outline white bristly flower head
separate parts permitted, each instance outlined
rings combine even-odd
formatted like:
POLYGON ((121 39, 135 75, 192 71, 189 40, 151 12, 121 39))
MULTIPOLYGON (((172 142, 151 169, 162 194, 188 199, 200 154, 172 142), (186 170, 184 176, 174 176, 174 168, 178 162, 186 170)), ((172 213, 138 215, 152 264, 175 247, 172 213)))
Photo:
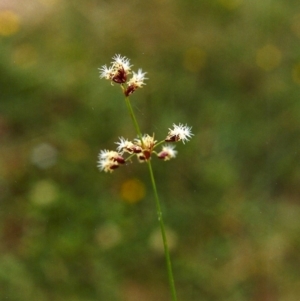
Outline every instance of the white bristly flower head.
POLYGON ((101 150, 98 156, 99 160, 106 160, 110 158, 111 156, 111 151, 107 150, 101 150))
POLYGON ((136 145, 142 149, 142 152, 137 154, 137 156, 140 162, 144 162, 150 159, 154 147, 157 141, 155 139, 154 141, 154 136, 151 136, 147 134, 144 134, 142 138, 142 142, 140 138, 137 138, 134 140, 136 145))
POLYGON ((145 85, 144 80, 149 79, 145 77, 145 74, 148 72, 142 72, 142 68, 141 70, 140 68, 136 74, 134 71, 132 72, 133 74, 132 78, 128 81, 128 85, 134 85, 138 87, 139 88, 141 88, 143 84, 144 85, 145 85))
POLYGON ((125 162, 124 158, 117 152, 115 151, 103 150, 99 153, 98 158, 98 160, 97 165, 99 169, 104 171, 107 172, 111 172, 115 169, 119 167, 120 164, 124 164, 125 162))
POLYGON ((167 144, 162 147, 162 151, 158 154, 158 158, 163 159, 165 161, 169 160, 176 157, 177 151, 175 149, 175 145, 173 145, 167 144))
POLYGON ((140 153, 142 150, 143 149, 139 146, 126 139, 122 137, 119 138, 120 142, 116 142, 117 146, 118 144, 117 151, 122 154, 125 152, 132 154, 133 153, 140 153))
POLYGON ((114 169, 118 168, 118 164, 113 164, 111 161, 107 160, 99 160, 97 166, 101 171, 108 172, 113 172, 114 169))
POLYGON ((105 65, 100 68, 99 67, 100 74, 100 78, 104 78, 111 81, 116 83, 121 84, 125 83, 127 81, 127 77, 131 72, 131 67, 129 59, 125 57, 123 57, 119 54, 116 54, 113 58, 112 64, 109 68, 105 65))
POLYGON ((113 76, 114 72, 112 67, 108 67, 105 65, 100 68, 98 68, 100 72, 100 78, 104 78, 108 80, 112 80, 111 79, 113 76))
POLYGON ((113 58, 112 64, 113 68, 117 69, 121 69, 121 68, 128 74, 129 74, 131 69, 132 65, 130 65, 130 60, 124 56, 123 58, 120 54, 116 54, 113 58))
POLYGON ((136 89, 141 88, 146 84, 144 82, 147 78, 145 76, 147 72, 143 72, 142 69, 138 69, 137 73, 131 70, 132 65, 130 65, 130 60, 124 56, 119 55, 121 54, 116 54, 112 59, 111 66, 107 67, 107 64, 99 68, 100 74, 100 78, 104 78, 111 81, 111 83, 117 83, 122 85, 123 93, 127 97, 133 93, 136 89), (132 78, 127 81, 128 75, 132 73, 132 78), (122 84, 126 84, 126 86, 122 84))
POLYGON ((167 136, 165 140, 167 142, 176 142, 181 141, 184 143, 186 142, 184 141, 189 141, 189 140, 193 135, 191 131, 191 127, 186 126, 188 125, 178 124, 180 125, 173 124, 173 129, 169 129, 169 131, 167 136))
POLYGON ((127 97, 131 94, 138 88, 142 88, 143 85, 147 85, 144 82, 144 81, 149 78, 144 77, 147 72, 142 72, 142 69, 139 69, 137 73, 133 71, 133 75, 131 79, 129 80, 127 84, 128 86, 124 93, 127 97))
POLYGON ((144 149, 142 150, 152 150, 154 146, 157 141, 155 139, 154 141, 154 136, 151 136, 147 134, 144 134, 142 137, 142 142, 141 139, 139 137, 135 139, 134 140, 136 145, 140 146, 144 149))
POLYGON ((119 140, 121 141, 114 143, 118 145, 117 150, 117 151, 121 153, 122 152, 124 152, 130 143, 130 141, 122 137, 119 137, 119 140))

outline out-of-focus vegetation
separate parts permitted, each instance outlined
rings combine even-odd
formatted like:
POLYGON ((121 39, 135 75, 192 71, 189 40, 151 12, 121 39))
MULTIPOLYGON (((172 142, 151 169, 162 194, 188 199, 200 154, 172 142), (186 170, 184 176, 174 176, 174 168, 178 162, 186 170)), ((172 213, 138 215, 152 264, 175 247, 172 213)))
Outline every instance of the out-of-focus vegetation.
POLYGON ((146 166, 135 163, 119 169, 112 174, 99 173, 96 166, 99 149, 113 149, 120 135, 132 140, 135 134, 119 87, 99 78, 98 67, 109 63, 116 52, 129 57, 134 66, 148 72, 147 86, 135 92, 131 99, 143 131, 163 139, 173 123, 186 123, 193 127, 194 137, 188 144, 177 145, 178 157, 170 163, 152 159, 168 232, 179 300, 192 301, 298 301, 300 294, 300 187, 300 51, 300 8, 297 0, 249 1, 237 0, 115 1, 1 0, 0 5, 0 299, 11 301, 102 301, 162 301, 170 299, 154 201, 146 166))

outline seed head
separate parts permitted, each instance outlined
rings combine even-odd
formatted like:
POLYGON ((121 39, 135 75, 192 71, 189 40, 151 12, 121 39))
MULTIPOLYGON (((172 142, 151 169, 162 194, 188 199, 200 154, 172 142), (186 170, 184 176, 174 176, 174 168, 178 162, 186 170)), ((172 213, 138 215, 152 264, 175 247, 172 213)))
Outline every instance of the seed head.
POLYGON ((184 143, 186 142, 184 141, 189 141, 189 140, 193 135, 191 131, 191 127, 189 127, 186 125, 181 124, 177 125, 173 124, 173 129, 169 129, 169 131, 167 136, 165 139, 166 142, 176 142, 181 141, 184 143))
POLYGON ((162 147, 162 151, 158 154, 158 158, 163 159, 165 161, 169 160, 176 157, 177 151, 175 149, 175 145, 173 145, 167 144, 162 147))

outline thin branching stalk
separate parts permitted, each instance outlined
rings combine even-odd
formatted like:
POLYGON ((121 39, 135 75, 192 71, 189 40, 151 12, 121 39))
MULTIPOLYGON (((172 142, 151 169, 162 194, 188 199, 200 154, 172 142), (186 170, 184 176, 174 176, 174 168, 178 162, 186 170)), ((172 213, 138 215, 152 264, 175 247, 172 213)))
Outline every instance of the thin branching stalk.
POLYGON ((139 138, 141 142, 141 144, 143 144, 142 135, 137 121, 135 117, 135 115, 132 108, 129 97, 125 97, 125 101, 130 115, 132 120, 137 133, 139 138))
MULTIPOLYGON (((172 297, 172 301, 177 301, 177 298, 175 284, 173 274, 171 261, 169 249, 166 234, 160 202, 158 194, 154 175, 150 159, 148 159, 147 162, 148 167, 155 199, 158 219, 159 220, 162 239, 163 241, 164 251, 166 262, 168 274, 169 283, 171 291, 172 297)), ((140 129, 133 110, 130 101, 128 97, 125 98, 125 99, 128 110, 133 122, 135 128, 140 140, 142 144, 143 143, 142 136, 140 129)))
POLYGON ((172 298, 172 301, 177 301, 176 291, 175 286, 169 250, 163 218, 160 201, 157 190, 156 183, 151 163, 151 155, 154 154, 160 159, 167 161, 176 157, 177 152, 172 144, 181 141, 183 144, 190 139, 193 135, 189 126, 181 123, 177 124, 173 123, 173 128, 170 128, 165 139, 157 143, 153 136, 146 134, 142 135, 141 131, 130 102, 129 96, 137 90, 145 85, 144 81, 148 79, 145 76, 147 72, 143 72, 140 68, 137 72, 131 71, 131 65, 129 59, 118 54, 113 57, 112 64, 108 67, 104 64, 100 69, 100 78, 104 78, 112 83, 120 84, 122 91, 125 96, 125 100, 128 111, 138 136, 138 138, 131 141, 119 136, 119 142, 115 142, 118 146, 116 151, 106 150, 101 150, 98 156, 98 166, 100 170, 111 173, 126 162, 136 155, 139 161, 147 163, 148 167, 154 195, 158 219, 160 224, 161 234, 163 243, 168 275, 172 298), (153 150, 161 144, 163 144, 160 152, 153 150), (132 74, 132 78, 128 79, 128 74, 132 74), (127 157, 128 152, 129 156, 127 157))

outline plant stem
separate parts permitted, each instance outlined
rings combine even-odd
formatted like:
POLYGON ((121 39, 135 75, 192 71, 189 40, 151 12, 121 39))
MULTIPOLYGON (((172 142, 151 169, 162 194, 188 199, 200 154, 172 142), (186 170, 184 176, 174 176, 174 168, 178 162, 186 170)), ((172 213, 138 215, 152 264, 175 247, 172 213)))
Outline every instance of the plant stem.
POLYGON ((172 295, 172 300, 175 301, 177 300, 175 284, 173 274, 171 261, 169 249, 167 241, 164 223, 161 208, 157 190, 154 176, 151 163, 149 159, 147 162, 151 179, 153 189, 156 203, 157 212, 158 218, 160 225, 161 232, 163 243, 166 262, 167 266, 169 282, 170 287, 172 295))
MULTIPOLYGON (((150 175, 153 190, 156 204, 157 214, 160 225, 161 233, 163 242, 165 258, 166 260, 168 275, 169 283, 171 291, 172 297, 172 301, 177 301, 176 291, 174 279, 173 274, 171 261, 169 249, 167 241, 165 228, 162 214, 160 202, 157 190, 155 179, 150 160, 147 160, 147 163, 150 175)), ((128 110, 131 117, 136 130, 142 145, 143 145, 142 136, 140 129, 131 105, 130 101, 128 97, 125 98, 125 99, 128 110)))
POLYGON ((126 97, 125 99, 128 110, 131 117, 137 133, 142 144, 143 145, 142 135, 137 121, 130 102, 129 97, 126 97))

